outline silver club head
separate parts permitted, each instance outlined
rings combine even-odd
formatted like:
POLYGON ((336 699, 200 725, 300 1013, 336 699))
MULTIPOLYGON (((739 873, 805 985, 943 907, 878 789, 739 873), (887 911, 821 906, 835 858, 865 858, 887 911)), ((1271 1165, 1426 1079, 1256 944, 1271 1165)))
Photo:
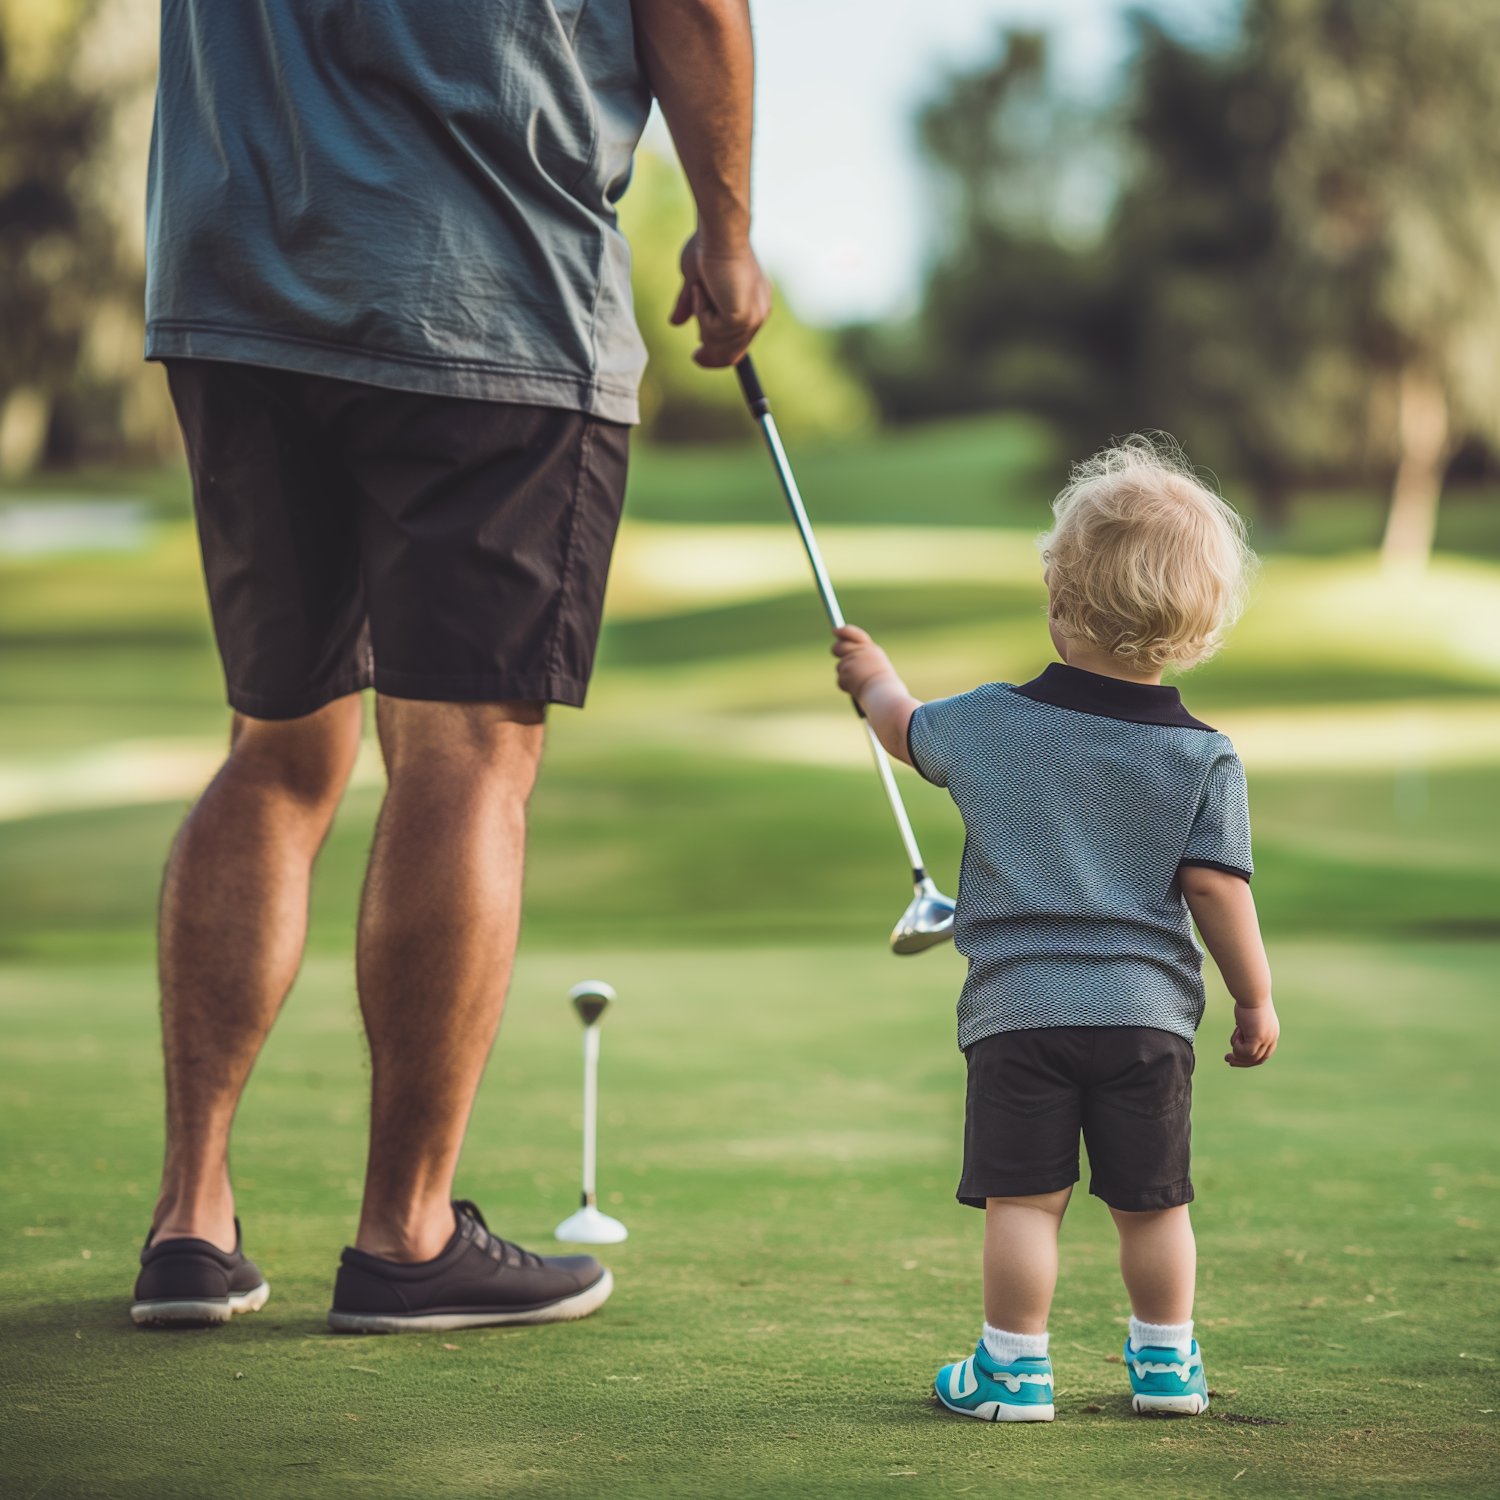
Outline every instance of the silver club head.
POLYGON ((586 1028, 596 1025, 609 1005, 618 998, 613 987, 604 981, 588 980, 576 984, 569 992, 569 998, 586 1028))
POLYGON ((891 937, 892 951, 899 955, 915 954, 952 939, 953 933, 955 902, 938 891, 931 878, 925 877, 915 884, 914 897, 893 930, 891 937))

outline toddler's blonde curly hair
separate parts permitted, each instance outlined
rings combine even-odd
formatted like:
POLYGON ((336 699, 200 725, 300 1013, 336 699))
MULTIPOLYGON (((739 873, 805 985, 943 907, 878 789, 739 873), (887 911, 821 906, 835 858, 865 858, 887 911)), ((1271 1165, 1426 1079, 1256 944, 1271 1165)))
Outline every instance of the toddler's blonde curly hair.
POLYGON ((1055 525, 1038 542, 1047 571, 1052 618, 1063 638, 1089 642, 1135 671, 1154 672, 1170 663, 1184 670, 1213 656, 1241 611, 1257 559, 1247 544, 1244 520, 1218 495, 1203 485, 1177 442, 1165 433, 1136 434, 1072 467, 1069 482, 1053 503, 1055 525))

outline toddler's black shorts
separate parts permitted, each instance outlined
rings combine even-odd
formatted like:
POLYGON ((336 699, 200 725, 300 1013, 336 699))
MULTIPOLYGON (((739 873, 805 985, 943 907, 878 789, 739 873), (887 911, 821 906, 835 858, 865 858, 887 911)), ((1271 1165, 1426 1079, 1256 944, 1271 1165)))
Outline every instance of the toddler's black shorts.
POLYGON ((232 707, 251 717, 276 720, 300 717, 367 686, 394 698, 453 702, 527 700, 581 705, 593 666, 608 568, 623 501, 629 429, 576 411, 417 393, 248 364, 173 359, 166 365, 188 455, 212 616, 232 707))
POLYGON ((963 1175, 957 1195, 961 1203, 983 1209, 988 1198, 1038 1195, 1062 1190, 1080 1180, 1079 1133, 1087 1146, 1091 1172, 1089 1191, 1113 1208, 1132 1212, 1166 1209, 1193 1201, 1190 1173, 1190 1111, 1194 1053, 1190 1042, 1173 1033, 1149 1027, 1066 1026, 1000 1032, 967 1048, 968 1077, 963 1175))

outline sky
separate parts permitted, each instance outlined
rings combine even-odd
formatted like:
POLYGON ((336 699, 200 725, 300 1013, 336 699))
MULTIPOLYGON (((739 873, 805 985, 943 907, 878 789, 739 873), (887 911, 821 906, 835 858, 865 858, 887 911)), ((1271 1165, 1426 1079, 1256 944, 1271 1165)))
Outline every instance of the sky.
MULTIPOLYGON (((757 50, 757 114, 754 198, 756 250, 800 316, 822 325, 901 315, 915 307, 933 234, 927 173, 915 147, 914 113, 950 70, 973 67, 992 56, 1001 29, 1019 25, 1050 32, 1054 75, 1065 90, 1085 97, 1114 89, 1128 54, 1127 4, 1117 0, 751 0, 757 50)), ((1236 0, 1158 0, 1149 5, 1178 35, 1207 41, 1231 34, 1236 0)))

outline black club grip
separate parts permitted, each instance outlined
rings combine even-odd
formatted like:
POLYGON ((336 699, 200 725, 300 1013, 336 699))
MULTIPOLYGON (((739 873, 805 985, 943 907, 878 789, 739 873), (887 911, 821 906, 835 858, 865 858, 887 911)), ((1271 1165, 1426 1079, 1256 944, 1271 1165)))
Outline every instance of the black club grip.
POLYGON ((735 368, 746 402, 753 416, 758 419, 769 414, 770 405, 761 386, 751 358, 747 353, 736 363, 735 368))

